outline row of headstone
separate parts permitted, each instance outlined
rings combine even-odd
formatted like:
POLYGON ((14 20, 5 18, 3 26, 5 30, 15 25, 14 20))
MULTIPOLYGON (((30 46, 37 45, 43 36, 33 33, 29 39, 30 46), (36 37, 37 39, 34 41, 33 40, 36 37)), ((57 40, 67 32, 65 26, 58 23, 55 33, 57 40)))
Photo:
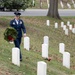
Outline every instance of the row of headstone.
MULTIPOLYGON (((62 0, 60 0, 60 4, 62 8, 65 8, 63 3, 62 0)), ((72 7, 71 4, 68 3, 66 4, 69 9, 73 8, 72 7)), ((74 0, 71 0, 74 7, 75 9, 75 4, 74 0)))
MULTIPOLYGON (((14 48, 12 49, 12 63, 14 63, 15 65, 20 66, 20 58, 19 57, 20 57, 20 50, 18 48, 14 48)), ((48 58, 48 45, 49 45, 49 37, 48 36, 44 36, 44 41, 42 45, 42 57, 44 57, 44 58, 48 58)), ((69 68, 70 67, 65 65, 66 63, 65 62, 66 61, 66 58, 65 57, 66 55, 65 54, 69 55, 67 57, 70 58, 70 54, 66 52, 66 53, 64 52, 65 51, 65 45, 63 43, 60 44, 60 46, 59 46, 59 52, 63 54, 63 66, 65 66, 69 68), (65 54, 64 53, 65 53, 65 54)), ((30 47, 30 40, 29 40, 29 37, 26 37, 24 38, 24 43, 26 43, 26 44, 24 44, 24 48, 26 48, 28 51, 30 47), (26 44, 27 44, 27 45, 26 44), (26 45, 26 46, 25 46, 26 45)), ((68 63, 70 63, 70 59, 67 59, 68 60, 68 63, 67 64, 68 65, 68 63)), ((69 65, 70 65, 70 64, 69 65)))
MULTIPOLYGON (((72 30, 72 34, 73 32, 75 35, 75 25, 73 29, 73 27, 70 23, 70 21, 67 21, 67 25, 64 25, 64 22, 61 22, 61 26, 65 32, 65 35, 68 35, 69 34, 69 30, 72 30), (67 28, 68 25, 68 30, 67 28)), ((50 20, 46 20, 46 25, 49 26, 50 26, 50 20)), ((58 28, 58 24, 59 23, 55 22, 54 27, 57 28, 58 28)))
MULTIPOLYGON (((62 0, 60 0, 60 4, 62 8, 64 8, 64 4, 63 4, 62 0)), ((68 3, 66 4, 69 9, 71 9, 72 8, 70 4, 68 3)), ((74 0, 71 0, 74 7, 75 9, 75 4, 74 0)), ((50 6, 49 1, 49 0, 47 0, 47 5, 49 9, 49 4, 50 6)), ((35 0, 32 1, 33 6, 35 6, 35 0)), ((40 4, 41 8, 43 4, 41 0, 40 4)))
POLYGON ((65 35, 68 35, 69 34, 69 30, 67 29, 66 24, 65 26, 63 21, 62 23, 64 24, 62 25, 61 26, 65 32, 65 35))
MULTIPOLYGON (((37 75, 47 75, 47 63, 46 63, 43 61, 39 61, 37 64, 37 75)), ((43 38, 42 51, 42 57, 44 58, 48 58, 48 51, 49 41, 49 37, 48 36, 44 36, 43 38)), ((49 19, 47 22, 47 23, 49 27, 49 19)))
POLYGON ((69 52, 65 52, 65 44, 64 43, 60 43, 59 46, 59 52, 63 54, 63 66, 64 66, 70 69, 70 53, 69 52))
MULTIPOLYGON (((50 20, 46 20, 46 25, 49 26, 50 26, 50 20)), ((58 23, 55 23, 55 28, 58 28, 58 23)))
MULTIPOLYGON (((73 27, 74 26, 70 24, 70 21, 67 21, 67 25, 64 25, 64 22, 61 22, 61 26, 65 32, 65 35, 69 35, 69 30, 73 31, 71 32, 75 34, 75 26, 73 27)), ((58 28, 58 23, 56 21, 55 25, 55 28, 58 28)))
MULTIPOLYGON (((59 52, 63 54, 63 63, 62 61, 63 65, 64 66, 68 68, 70 68, 70 53, 69 52, 65 52, 65 44, 64 43, 60 43, 59 46, 59 52), (66 62, 66 60, 67 60, 67 61, 66 62)), ((48 58, 48 44, 42 44, 42 57, 44 58, 48 58)), ((47 38, 46 37, 46 39, 47 39, 47 38)))
MULTIPOLYGON (((70 69, 70 53, 69 52, 65 52, 65 44, 64 43, 60 43, 59 46, 59 52, 63 54, 63 63, 62 61, 63 66, 64 66, 70 69), (67 60, 67 61, 66 62, 66 60, 67 60)), ((68 26, 70 31, 71 30, 72 30, 72 24, 71 26, 70 21, 67 21, 67 26, 65 24, 64 26, 64 22, 61 22, 61 26, 65 32, 65 35, 68 35, 68 31, 67 27, 68 26)), ((42 57, 47 57, 48 55, 48 45, 47 44, 43 44, 42 47, 42 52, 43 50, 42 54, 43 53, 42 57), (45 49, 45 50, 44 51, 44 49, 45 49)), ((49 25, 50 27, 50 21, 48 19, 46 23, 48 27, 49 25)), ((58 28, 58 23, 56 22, 54 26, 56 27, 54 28, 58 28)), ((48 43, 48 40, 45 41, 48 43)), ((45 39, 49 39, 47 38, 49 37, 45 38, 45 39)), ((73 31, 75 31, 75 27, 74 30, 73 31)))
MULTIPOLYGON (((64 43, 60 43, 59 46, 59 52, 63 54, 63 62, 62 63, 64 67, 65 65, 65 67, 70 69, 70 53, 69 52, 65 52, 65 44, 64 43), (67 60, 67 61, 66 62, 66 60, 67 60)), ((48 56, 48 45, 47 44, 43 44, 44 48, 43 46, 43 52, 45 54, 41 57, 47 58, 48 56)))
MULTIPOLYGON (((63 4, 62 0, 60 0, 60 4, 62 8, 64 8, 64 4, 63 4)), ((71 9, 72 8, 70 4, 68 3, 66 4, 69 9, 71 9)), ((50 3, 49 5, 49 0, 47 0, 47 5, 49 9, 50 3)), ((72 3, 75 9, 75 4, 74 0, 72 0, 72 3)), ((32 4, 33 2, 33 7, 35 5, 35 1, 33 0, 32 4)), ((41 8, 43 4, 42 5, 42 0, 40 3, 41 8)))
MULTIPOLYGON (((60 1, 60 4, 63 9, 64 7, 64 5, 62 1, 60 1)), ((71 9, 71 5, 68 3, 67 2, 67 6, 70 10, 71 9)))
MULTIPOLYGON (((19 60, 20 55, 18 54, 20 54, 20 50, 17 48, 12 48, 12 63, 18 66, 20 66, 20 58, 19 60)), ((48 36, 44 36, 43 41, 44 39, 42 46, 42 57, 47 58, 48 58, 48 49, 49 41, 49 37, 48 36)), ((24 37, 24 48, 29 51, 30 47, 30 38, 28 37, 24 37)))
MULTIPOLYGON (((20 52, 19 48, 15 47, 16 48, 12 48, 12 63, 15 65, 20 66, 20 52)), ((30 38, 28 37, 24 37, 24 48, 29 51, 30 47, 30 38)))
MULTIPOLYGON (((18 66, 20 66, 20 57, 19 59, 20 55, 20 50, 19 49, 15 47, 16 48, 12 48, 12 63, 18 66)), ((42 57, 47 58, 48 58, 48 51, 49 41, 49 37, 48 36, 44 36, 43 41, 44 39, 42 46, 42 57)), ((30 47, 30 38, 28 37, 24 37, 24 48, 29 51, 30 47)))
POLYGON ((74 7, 75 9, 75 4, 74 0, 71 0, 74 7))
MULTIPOLYGON (((68 67, 66 68, 70 68, 70 53, 69 52, 65 52, 65 44, 64 43, 60 43, 59 46, 59 52, 63 54, 63 66, 68 67), (66 60, 67 60, 67 61, 66 62, 66 60)), ((18 66, 20 66, 20 50, 17 48, 12 48, 12 63, 18 66)), ((48 36, 44 36, 44 41, 42 45, 42 57, 47 58, 48 58, 48 51, 49 37, 48 36)), ((46 63, 42 61, 43 62, 38 62, 37 73, 37 75, 46 75, 47 71, 46 73, 47 69, 47 64, 46 63), (40 71, 40 69, 41 69, 41 70, 40 71)), ((28 43, 29 42, 29 38, 27 36, 26 38, 28 39, 28 43)), ((25 41, 24 40, 24 42, 25 42, 25 41)))
POLYGON ((69 30, 73 31, 71 32, 75 34, 75 25, 73 28, 73 25, 69 22, 71 21, 67 21, 67 25, 64 25, 64 22, 61 22, 61 26, 65 32, 65 35, 68 35, 69 34, 69 30))

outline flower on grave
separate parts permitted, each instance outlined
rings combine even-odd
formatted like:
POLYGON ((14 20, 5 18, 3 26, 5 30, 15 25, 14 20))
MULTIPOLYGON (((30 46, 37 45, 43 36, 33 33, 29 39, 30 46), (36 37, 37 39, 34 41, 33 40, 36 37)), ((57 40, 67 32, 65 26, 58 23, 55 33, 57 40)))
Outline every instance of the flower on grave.
POLYGON ((52 58, 48 57, 48 61, 52 60, 50 59, 52 58))
POLYGON ((46 58, 44 59, 50 61, 51 59, 51 57, 46 58))
POLYGON ((4 39, 8 42, 13 41, 17 38, 17 34, 18 34, 16 30, 14 28, 10 27, 6 28, 6 29, 4 33, 4 39))

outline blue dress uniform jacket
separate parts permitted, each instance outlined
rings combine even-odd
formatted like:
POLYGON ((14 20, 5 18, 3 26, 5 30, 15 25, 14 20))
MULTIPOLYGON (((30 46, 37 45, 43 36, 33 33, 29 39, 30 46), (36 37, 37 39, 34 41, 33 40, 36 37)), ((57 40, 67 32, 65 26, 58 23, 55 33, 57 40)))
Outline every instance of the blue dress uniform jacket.
MULTIPOLYGON (((21 19, 16 22, 16 20, 14 19, 10 21, 10 26, 16 29, 18 33, 17 38, 18 39, 14 40, 15 47, 18 47, 20 50, 21 39, 22 35, 22 30, 25 34, 26 33, 26 29, 22 20, 21 19), (17 24, 17 22, 18 22, 18 23, 17 24)), ((21 49, 20 52, 20 60, 22 60, 22 58, 21 49)))
POLYGON ((22 37, 22 29, 24 33, 26 33, 26 29, 22 20, 21 19, 17 22, 19 23, 17 24, 15 19, 14 19, 10 22, 10 26, 16 29, 18 33, 18 38, 22 37))

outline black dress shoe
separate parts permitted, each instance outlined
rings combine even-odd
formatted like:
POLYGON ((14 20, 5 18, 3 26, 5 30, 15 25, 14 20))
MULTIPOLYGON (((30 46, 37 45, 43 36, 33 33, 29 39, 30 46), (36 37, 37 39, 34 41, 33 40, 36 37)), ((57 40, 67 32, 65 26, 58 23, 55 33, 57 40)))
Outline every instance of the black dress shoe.
POLYGON ((22 59, 19 60, 22 61, 22 59))

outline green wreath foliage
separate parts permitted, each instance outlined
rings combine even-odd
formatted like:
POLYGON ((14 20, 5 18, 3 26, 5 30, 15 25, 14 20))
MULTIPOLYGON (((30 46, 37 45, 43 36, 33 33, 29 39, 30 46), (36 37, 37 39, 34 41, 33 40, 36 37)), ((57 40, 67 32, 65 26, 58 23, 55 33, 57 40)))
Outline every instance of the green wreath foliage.
POLYGON ((4 39, 8 42, 9 42, 16 39, 17 38, 17 34, 18 34, 16 30, 12 27, 8 27, 8 29, 7 27, 4 33, 4 39))

